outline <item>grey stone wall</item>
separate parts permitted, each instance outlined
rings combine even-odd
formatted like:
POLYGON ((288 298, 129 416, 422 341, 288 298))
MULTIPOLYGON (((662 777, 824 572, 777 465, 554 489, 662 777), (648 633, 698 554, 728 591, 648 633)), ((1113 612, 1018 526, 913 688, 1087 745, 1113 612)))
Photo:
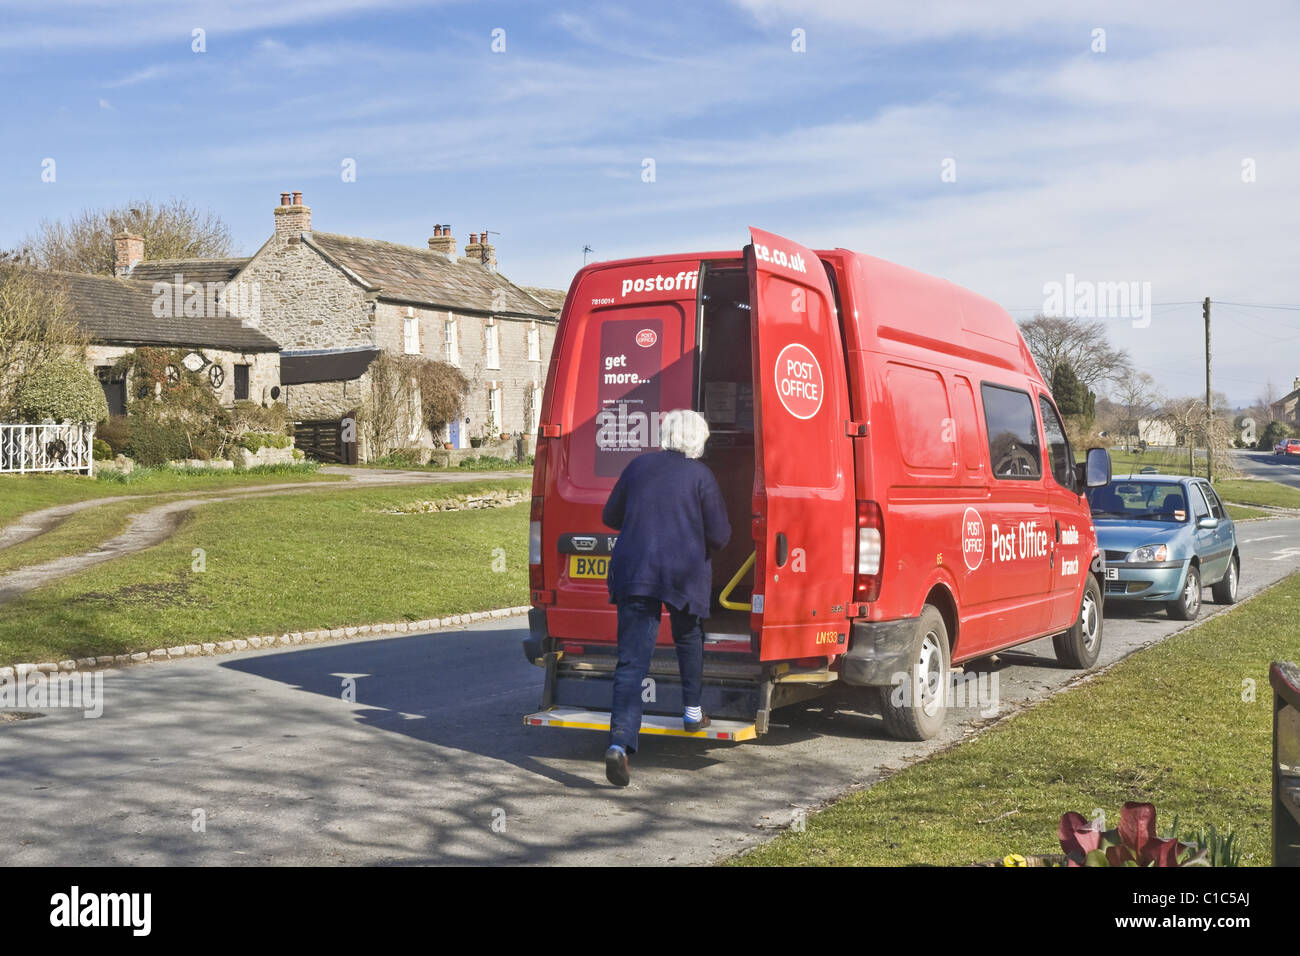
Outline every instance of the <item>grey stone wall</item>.
POLYGON ((365 290, 295 236, 276 235, 269 240, 227 289, 225 300, 229 311, 278 342, 283 350, 292 351, 370 346, 374 344, 374 317, 365 290), (242 314, 254 302, 258 303, 255 314, 242 314))
MULTIPOLYGON (((249 400, 259 403, 274 401, 270 394, 271 388, 279 384, 279 354, 272 352, 255 352, 247 353, 202 347, 193 349, 204 355, 213 364, 220 365, 224 374, 224 380, 217 392, 220 403, 230 406, 234 401, 235 374, 234 369, 235 364, 245 364, 250 366, 249 400)), ((86 363, 92 371, 98 366, 111 366, 125 354, 134 351, 134 347, 111 345, 93 344, 86 349, 86 363)), ((127 379, 127 402, 135 400, 135 383, 127 379)), ((182 347, 181 352, 190 351, 182 347)))

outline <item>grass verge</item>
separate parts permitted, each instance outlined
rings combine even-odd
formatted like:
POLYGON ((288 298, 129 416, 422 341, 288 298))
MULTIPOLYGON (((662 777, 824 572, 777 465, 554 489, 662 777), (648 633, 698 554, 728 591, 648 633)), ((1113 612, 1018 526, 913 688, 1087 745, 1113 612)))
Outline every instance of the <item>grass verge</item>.
POLYGON ((1272 512, 1246 506, 1225 503, 1225 507, 1230 518, 1236 521, 1272 516, 1272 512))
POLYGON ((1267 506, 1300 509, 1300 489, 1269 480, 1251 479, 1226 479, 1215 481, 1214 487, 1219 496, 1225 501, 1230 501, 1237 504, 1267 506))
POLYGON ((1293 623, 1300 611, 1300 575, 1293 575, 1243 606, 1125 659, 1091 682, 1061 693, 977 737, 919 763, 808 818, 804 832, 789 832, 729 863, 739 865, 959 865, 1000 858, 1009 853, 1060 853, 1055 833, 1060 816, 1071 809, 1088 816, 1098 807, 1115 820, 1124 801, 1151 801, 1163 830, 1178 813, 1183 833, 1209 824, 1236 831, 1244 852, 1243 865, 1270 865, 1271 693, 1267 677, 1269 661, 1300 657, 1293 623), (1251 681, 1256 699, 1243 700, 1251 681))
POLYGON ((313 465, 261 466, 245 470, 223 471, 194 469, 139 468, 129 475, 101 472, 94 478, 66 474, 0 475, 0 526, 29 511, 95 498, 122 495, 199 492, 251 485, 303 481, 346 481, 342 476, 317 474, 313 465))
POLYGON ((308 495, 278 495, 200 506, 172 537, 158 546, 58 581, 4 605, 0 620, 0 664, 106 655, 250 635, 388 621, 413 620, 527 603, 527 502, 504 508, 422 514, 382 514, 412 502, 503 489, 528 491, 529 478, 333 491, 308 495))

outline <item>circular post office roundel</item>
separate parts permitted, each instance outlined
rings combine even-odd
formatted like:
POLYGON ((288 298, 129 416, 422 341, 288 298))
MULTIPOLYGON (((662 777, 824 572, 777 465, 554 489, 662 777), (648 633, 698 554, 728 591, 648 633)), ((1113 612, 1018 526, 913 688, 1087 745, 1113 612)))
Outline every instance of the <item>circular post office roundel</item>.
POLYGON ((775 363, 775 384, 780 401, 787 411, 796 418, 805 420, 814 417, 822 406, 824 387, 822 371, 815 355, 804 344, 792 343, 782 348, 775 363))
POLYGON ((985 535, 984 524, 978 511, 971 507, 966 507, 962 521, 962 552, 965 563, 969 570, 974 571, 982 564, 985 550, 985 535))

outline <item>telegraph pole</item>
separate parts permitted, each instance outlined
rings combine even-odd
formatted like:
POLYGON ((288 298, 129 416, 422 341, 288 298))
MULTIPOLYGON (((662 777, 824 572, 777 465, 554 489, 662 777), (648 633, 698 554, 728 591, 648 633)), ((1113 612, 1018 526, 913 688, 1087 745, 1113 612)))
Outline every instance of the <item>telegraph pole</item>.
POLYGON ((1211 300, 1207 295, 1203 303, 1203 313, 1205 329, 1206 406, 1207 479, 1212 482, 1213 470, 1213 419, 1211 381, 1211 334, 1210 330, 1211 300))

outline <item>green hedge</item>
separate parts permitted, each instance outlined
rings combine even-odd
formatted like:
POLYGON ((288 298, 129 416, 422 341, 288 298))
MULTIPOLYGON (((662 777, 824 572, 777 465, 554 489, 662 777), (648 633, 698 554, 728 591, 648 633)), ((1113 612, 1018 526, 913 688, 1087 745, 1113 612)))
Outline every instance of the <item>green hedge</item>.
POLYGON ((80 362, 60 359, 52 361, 30 371, 19 385, 15 397, 20 417, 26 422, 40 423, 52 418, 56 423, 96 422, 109 416, 104 391, 94 373, 80 362))

